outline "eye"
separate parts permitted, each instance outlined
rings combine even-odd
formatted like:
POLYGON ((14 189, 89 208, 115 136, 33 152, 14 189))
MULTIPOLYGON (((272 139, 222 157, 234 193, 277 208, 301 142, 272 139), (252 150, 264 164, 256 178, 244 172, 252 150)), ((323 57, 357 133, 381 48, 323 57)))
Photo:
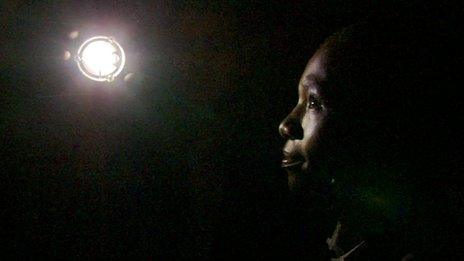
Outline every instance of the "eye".
POLYGON ((319 111, 323 110, 322 109, 322 105, 319 99, 316 97, 312 95, 310 95, 308 99, 307 106, 308 111, 310 109, 316 110, 319 111))

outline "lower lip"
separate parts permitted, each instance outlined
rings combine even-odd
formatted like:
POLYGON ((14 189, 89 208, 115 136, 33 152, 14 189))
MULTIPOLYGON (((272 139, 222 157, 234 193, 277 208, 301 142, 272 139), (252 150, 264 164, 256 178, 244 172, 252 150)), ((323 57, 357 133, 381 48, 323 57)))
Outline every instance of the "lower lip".
POLYGON ((291 169, 297 168, 302 166, 304 162, 302 161, 293 162, 289 162, 285 160, 283 160, 281 166, 282 168, 291 169))

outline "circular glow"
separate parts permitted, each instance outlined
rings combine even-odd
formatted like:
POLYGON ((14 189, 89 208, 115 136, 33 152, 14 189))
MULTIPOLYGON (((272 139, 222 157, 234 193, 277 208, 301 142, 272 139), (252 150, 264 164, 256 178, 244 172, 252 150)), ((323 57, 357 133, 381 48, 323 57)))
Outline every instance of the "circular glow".
POLYGON ((111 81, 122 72, 125 62, 125 55, 122 48, 113 38, 104 36, 96 36, 85 41, 79 48, 76 59, 80 70, 86 77, 96 81, 111 81))

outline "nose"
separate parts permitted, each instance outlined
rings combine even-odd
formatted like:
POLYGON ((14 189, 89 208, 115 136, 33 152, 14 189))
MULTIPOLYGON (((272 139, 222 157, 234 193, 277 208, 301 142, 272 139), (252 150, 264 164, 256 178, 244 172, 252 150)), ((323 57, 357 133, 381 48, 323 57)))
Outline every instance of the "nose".
POLYGON ((280 134, 283 138, 292 140, 299 139, 303 139, 303 131, 299 118, 289 115, 288 117, 283 120, 279 126, 279 132, 280 134))

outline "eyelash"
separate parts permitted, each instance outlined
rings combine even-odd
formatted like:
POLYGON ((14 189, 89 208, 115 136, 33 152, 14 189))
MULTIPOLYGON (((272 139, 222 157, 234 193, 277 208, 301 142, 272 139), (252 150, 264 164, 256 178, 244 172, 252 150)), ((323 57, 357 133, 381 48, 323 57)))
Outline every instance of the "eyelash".
POLYGON ((314 109, 320 111, 322 110, 322 106, 321 102, 315 97, 316 96, 310 95, 308 99, 307 105, 307 109, 314 109))

